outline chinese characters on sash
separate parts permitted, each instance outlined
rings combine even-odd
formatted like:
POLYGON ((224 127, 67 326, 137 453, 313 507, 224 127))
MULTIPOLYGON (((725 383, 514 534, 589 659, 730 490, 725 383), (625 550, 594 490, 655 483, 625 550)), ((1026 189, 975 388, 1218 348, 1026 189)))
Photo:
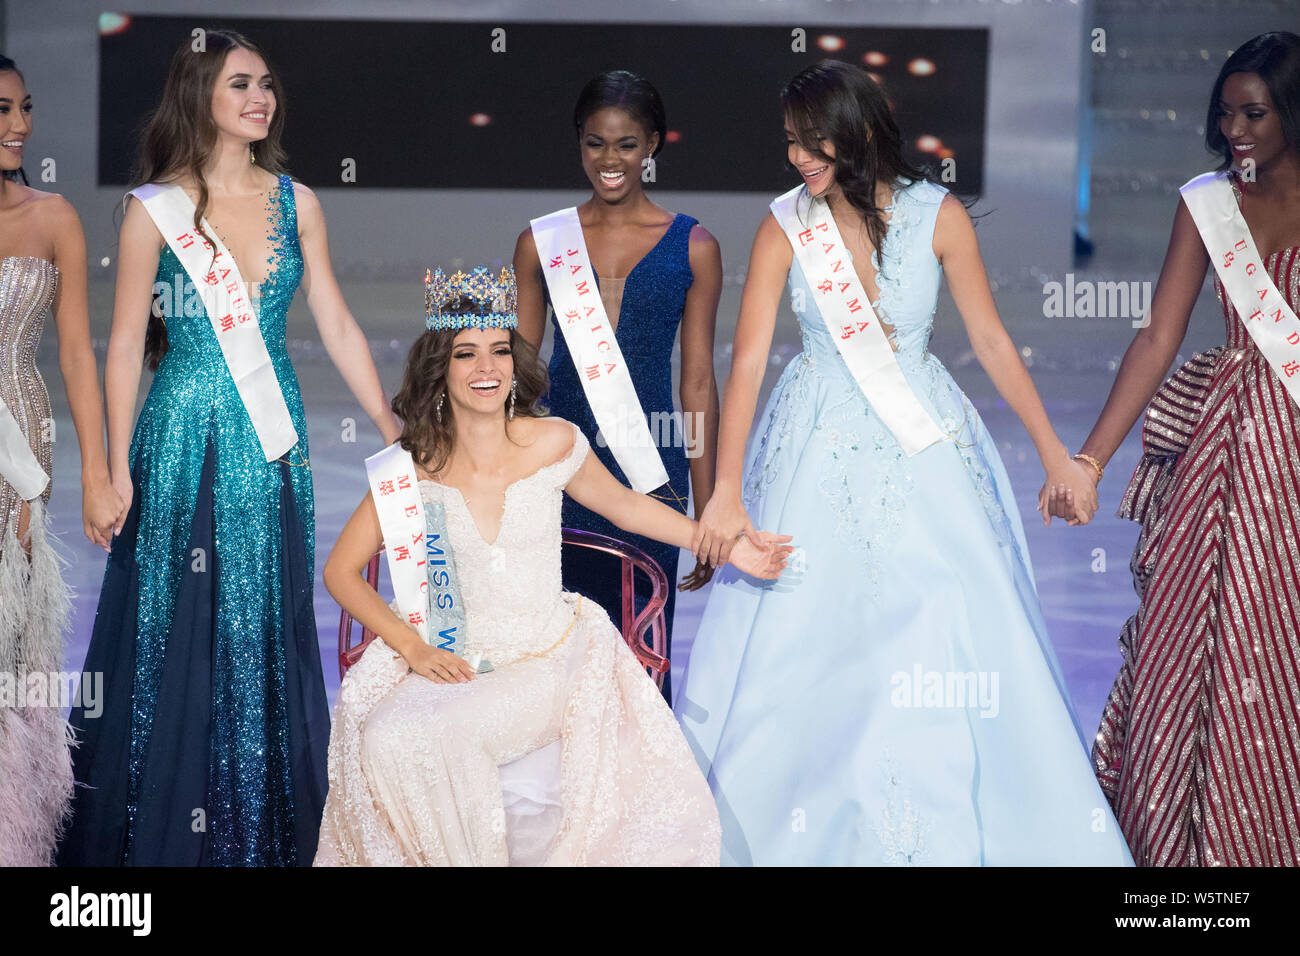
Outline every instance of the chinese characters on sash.
POLYGON ((914 393, 871 306, 869 298, 854 269, 838 229, 825 201, 816 198, 811 202, 806 223, 798 215, 798 204, 806 189, 801 185, 776 198, 769 206, 783 229, 813 293, 818 311, 839 352, 864 396, 906 453, 911 456, 946 438, 914 393))
POLYGON ((1260 352, 1280 379, 1293 401, 1300 405, 1300 321, 1270 277, 1237 204, 1226 172, 1202 174, 1181 187, 1182 197, 1196 225, 1225 292, 1260 352))
POLYGON ((598 291, 576 208, 571 207, 531 221, 532 233, 558 325, 575 364, 585 394, 603 438, 635 491, 646 494, 669 481, 630 375, 598 291))
POLYGON ((297 444, 298 438, 292 419, 237 263, 205 219, 202 225, 213 241, 206 240, 193 226, 194 205, 179 186, 147 184, 130 192, 140 200, 190 279, 202 301, 234 384, 253 426, 267 462, 280 458, 297 444))

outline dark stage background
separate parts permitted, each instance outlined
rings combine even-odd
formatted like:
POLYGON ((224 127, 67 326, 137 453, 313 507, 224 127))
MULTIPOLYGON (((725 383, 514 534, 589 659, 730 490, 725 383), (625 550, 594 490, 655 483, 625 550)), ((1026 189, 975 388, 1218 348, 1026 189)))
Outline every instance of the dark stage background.
MULTIPOLYGON (((892 102, 912 160, 939 170, 943 158, 955 158, 949 189, 968 194, 983 191, 989 30, 982 28, 807 28, 807 53, 793 53, 790 27, 650 24, 590 25, 448 21, 361 21, 233 18, 204 21, 209 27, 228 26, 253 38, 266 52, 284 87, 287 122, 284 143, 294 177, 317 186, 339 181, 343 159, 355 159, 357 184, 369 188, 571 189, 585 186, 575 154, 572 109, 579 90, 593 75, 608 69, 628 69, 646 76, 664 97, 670 140, 656 161, 656 186, 679 190, 770 192, 782 178, 783 137, 778 97, 783 82, 818 58, 833 57, 865 66, 881 80, 892 102), (492 52, 493 30, 504 28, 506 53, 492 52)), ((98 185, 127 185, 139 131, 162 90, 171 56, 196 25, 192 17, 121 15, 100 27, 98 185)))

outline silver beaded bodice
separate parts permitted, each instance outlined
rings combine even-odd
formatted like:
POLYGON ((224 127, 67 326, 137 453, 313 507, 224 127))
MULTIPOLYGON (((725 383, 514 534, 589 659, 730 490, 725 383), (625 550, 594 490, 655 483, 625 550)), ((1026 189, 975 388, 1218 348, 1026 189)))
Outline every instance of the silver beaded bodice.
MULTIPOLYGON (((30 446, 47 475, 51 473, 53 430, 48 392, 36 366, 36 354, 45 321, 57 287, 58 269, 47 259, 28 256, 11 256, 0 259, 0 396, 27 438, 30 446)), ((15 535, 23 502, 12 487, 0 477, 0 549, 12 521, 15 535)), ((51 488, 48 484, 41 498, 48 503, 51 488)))

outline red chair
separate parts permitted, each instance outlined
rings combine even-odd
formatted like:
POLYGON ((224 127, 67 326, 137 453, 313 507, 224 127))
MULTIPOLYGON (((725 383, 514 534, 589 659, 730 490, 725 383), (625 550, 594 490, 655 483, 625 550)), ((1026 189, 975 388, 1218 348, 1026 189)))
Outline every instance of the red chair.
MULTIPOLYGON (((621 635, 641 663, 646 666, 660 689, 671 664, 666 656, 666 627, 664 608, 668 595, 669 580, 660 566, 643 551, 633 545, 597 533, 565 528, 561 530, 563 546, 586 548, 610 554, 620 559, 621 575, 621 635), (638 570, 648 576, 652 586, 652 595, 640 614, 635 613, 634 573, 638 570), (650 647, 644 641, 648 631, 650 635, 650 647)), ((346 610, 341 610, 338 653, 340 679, 359 658, 376 634, 363 627, 361 643, 351 644, 353 619, 346 610)), ((365 578, 373 589, 378 586, 381 549, 370 559, 365 578)))

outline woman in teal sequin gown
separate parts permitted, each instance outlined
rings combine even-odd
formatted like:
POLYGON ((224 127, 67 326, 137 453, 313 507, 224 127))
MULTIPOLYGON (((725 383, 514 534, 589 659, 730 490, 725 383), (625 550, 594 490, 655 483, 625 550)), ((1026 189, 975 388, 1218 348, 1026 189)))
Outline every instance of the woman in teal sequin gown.
POLYGON ((208 222, 223 240, 248 283, 256 283, 259 327, 300 441, 281 460, 268 462, 200 299, 173 293, 189 279, 140 202, 129 203, 123 223, 115 316, 107 368, 110 460, 114 484, 132 505, 112 545, 84 671, 104 674, 102 713, 75 707, 70 718, 81 742, 73 754, 77 790, 71 829, 59 848, 59 863, 78 865, 311 865, 324 800, 329 720, 313 613, 314 503, 301 391, 284 341, 288 308, 301 282, 329 353, 363 405, 388 441, 397 433, 361 331, 347 311, 330 270, 320 207, 312 193, 280 172, 278 88, 257 49, 238 35, 208 31, 206 54, 178 53, 155 124, 145 133, 143 182, 175 182, 195 199, 199 193, 174 142, 159 143, 175 88, 208 84, 218 141, 202 167, 208 222), (138 381, 141 345, 153 355, 165 348, 123 462, 119 457, 138 381), (152 277, 155 307, 165 318, 165 346, 144 332, 150 286, 140 276, 152 277), (263 78, 250 87, 238 74, 263 78))
POLYGON ((711 785, 723 825, 723 860, 731 864, 1131 864, 1123 838, 1095 781, 1038 604, 1025 539, 1007 472, 979 415, 928 346, 941 279, 945 271, 978 357, 1036 442, 1051 486, 1086 482, 1055 435, 991 300, 971 224, 962 206, 901 159, 898 131, 878 87, 857 67, 825 62, 795 77, 784 94, 790 162, 805 178, 804 198, 825 196, 878 317, 889 333, 906 382, 946 439, 908 457, 861 392, 818 311, 818 300, 775 217, 765 217, 755 241, 723 408, 717 490, 701 522, 713 539, 696 543, 704 551, 754 525, 792 535, 800 548, 780 582, 758 582, 726 569, 718 571, 674 709, 711 785), (741 461, 786 274, 804 345, 773 390, 742 471, 741 461), (854 196, 882 216, 883 234, 871 235, 869 213, 844 197, 864 181, 879 188, 854 196))

